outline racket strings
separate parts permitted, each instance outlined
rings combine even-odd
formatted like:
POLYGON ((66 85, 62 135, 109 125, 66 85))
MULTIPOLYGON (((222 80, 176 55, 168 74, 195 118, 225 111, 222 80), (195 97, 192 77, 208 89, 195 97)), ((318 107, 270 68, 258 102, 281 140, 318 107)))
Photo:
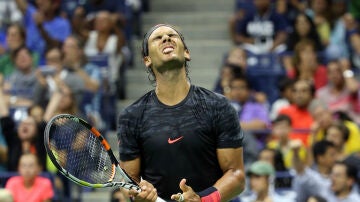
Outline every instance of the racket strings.
POLYGON ((75 177, 93 184, 100 183, 106 183, 111 179, 113 171, 113 167, 109 156, 99 140, 97 138, 89 129, 71 119, 66 118, 60 118, 55 121, 51 127, 51 131, 49 139, 51 149, 53 152, 57 162, 68 172, 75 177))

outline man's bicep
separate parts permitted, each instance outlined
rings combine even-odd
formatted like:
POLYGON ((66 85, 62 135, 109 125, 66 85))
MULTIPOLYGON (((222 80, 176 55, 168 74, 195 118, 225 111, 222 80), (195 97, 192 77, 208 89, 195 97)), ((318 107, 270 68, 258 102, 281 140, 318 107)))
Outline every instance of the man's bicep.
POLYGON ((134 180, 138 183, 140 182, 140 157, 139 157, 132 160, 124 161, 120 161, 120 167, 134 180))
POLYGON ((217 149, 217 153, 219 164, 224 173, 225 172, 231 169, 239 169, 243 170, 244 169, 243 160, 243 148, 241 147, 237 148, 227 148, 217 149))

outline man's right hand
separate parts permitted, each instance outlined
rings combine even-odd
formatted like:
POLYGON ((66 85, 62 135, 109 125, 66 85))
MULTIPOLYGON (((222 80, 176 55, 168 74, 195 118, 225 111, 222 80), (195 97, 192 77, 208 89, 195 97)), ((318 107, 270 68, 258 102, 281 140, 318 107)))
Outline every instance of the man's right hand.
POLYGON ((141 191, 140 193, 135 190, 129 190, 128 194, 131 197, 137 202, 152 202, 156 201, 157 197, 158 197, 157 192, 157 191, 153 185, 145 180, 141 180, 141 181, 139 184, 141 191))

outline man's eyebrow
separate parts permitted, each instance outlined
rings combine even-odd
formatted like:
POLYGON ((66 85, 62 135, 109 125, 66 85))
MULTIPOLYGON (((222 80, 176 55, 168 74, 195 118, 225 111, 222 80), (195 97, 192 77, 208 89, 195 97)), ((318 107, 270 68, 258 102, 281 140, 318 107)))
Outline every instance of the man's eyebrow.
POLYGON ((180 38, 180 35, 176 32, 168 32, 166 33, 156 33, 152 36, 149 38, 153 39, 157 38, 157 37, 165 35, 174 36, 179 36, 180 38))

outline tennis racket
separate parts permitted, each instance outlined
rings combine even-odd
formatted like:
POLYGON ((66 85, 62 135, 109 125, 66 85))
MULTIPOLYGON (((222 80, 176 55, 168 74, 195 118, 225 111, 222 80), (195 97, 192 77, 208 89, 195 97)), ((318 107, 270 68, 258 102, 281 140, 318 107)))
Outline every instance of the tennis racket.
MULTIPOLYGON (((45 146, 48 155, 51 160, 60 173, 78 185, 95 188, 116 187, 121 187, 127 189, 133 189, 139 192, 142 190, 135 181, 119 166, 119 163, 112 151, 111 147, 105 138, 100 133, 100 132, 84 120, 75 116, 68 114, 61 114, 53 117, 46 125, 44 138, 45 146)), ((164 200, 158 197, 157 202, 163 202, 164 200)))

